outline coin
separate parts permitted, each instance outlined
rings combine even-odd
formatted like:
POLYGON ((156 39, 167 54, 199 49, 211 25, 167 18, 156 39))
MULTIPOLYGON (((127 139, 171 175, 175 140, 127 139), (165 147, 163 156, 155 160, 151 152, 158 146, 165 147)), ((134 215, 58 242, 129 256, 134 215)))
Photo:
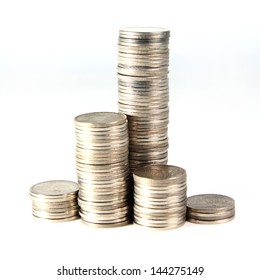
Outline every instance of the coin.
POLYGON ((78 212, 79 208, 77 201, 77 196, 79 188, 77 183, 71 181, 61 180, 55 180, 51 181, 47 181, 36 184, 30 188, 30 193, 32 204, 32 213, 34 217, 41 219, 45 219, 51 221, 64 221, 77 219, 79 216, 78 212))
POLYGON ((120 222, 105 223, 101 223, 87 222, 86 220, 82 219, 82 222, 87 225, 91 227, 102 228, 109 228, 125 226, 131 224, 131 220, 129 219, 124 220, 120 222))
POLYGON ((188 208, 194 211, 209 213, 214 213, 218 211, 222 211, 232 209, 235 207, 235 203, 233 198, 224 195, 216 194, 202 194, 198 195, 195 195, 188 198, 187 205, 188 208))
POLYGON ((116 125, 124 124, 126 121, 126 116, 123 114, 111 112, 90 112, 92 113, 88 113, 80 115, 75 118, 75 121, 77 125, 89 126, 95 128, 108 127, 116 125))
POLYGON ((188 221, 192 223, 203 224, 218 224, 225 223, 231 221, 236 217, 234 216, 232 216, 232 217, 224 219, 218 219, 210 221, 211 220, 204 220, 189 218, 188 221))
POLYGON ((189 222, 198 223, 208 224, 221 223, 227 222, 231 220, 235 217, 235 202, 233 198, 224 195, 216 194, 201 194, 192 196, 187 199, 187 219, 189 222))
POLYGON ((78 187, 77 183, 69 181, 61 180, 57 180, 53 181, 48 181, 39 183, 35 185, 30 188, 30 194, 33 196, 38 197, 42 197, 47 198, 45 197, 50 197, 54 199, 56 198, 65 197, 70 195, 74 195, 78 192, 78 187))

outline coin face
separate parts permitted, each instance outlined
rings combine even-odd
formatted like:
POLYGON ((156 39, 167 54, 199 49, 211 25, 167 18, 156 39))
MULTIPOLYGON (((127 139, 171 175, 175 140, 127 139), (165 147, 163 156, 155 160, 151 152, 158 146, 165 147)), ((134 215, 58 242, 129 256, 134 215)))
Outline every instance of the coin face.
POLYGON ((121 113, 107 112, 93 112, 91 113, 83 114, 76 117, 75 120, 77 123, 81 123, 96 127, 103 126, 109 126, 124 123, 126 120, 126 116, 121 113))
POLYGON ((121 27, 120 32, 138 32, 145 33, 143 32, 151 34, 152 33, 165 32, 169 32, 169 29, 157 27, 125 27, 127 28, 122 28, 121 27))
POLYGON ((214 194, 202 194, 198 195, 192 196, 187 199, 187 207, 192 210, 194 211, 203 212, 216 212, 216 211, 232 209, 236 206, 235 205, 234 199, 224 195, 214 194))
POLYGON ((77 183, 71 181, 61 180, 57 180, 53 181, 48 181, 39 183, 31 187, 30 191, 31 195, 36 196, 60 196, 69 194, 73 194, 79 190, 77 183))
POLYGON ((176 166, 164 165, 150 165, 148 166, 142 167, 137 169, 134 173, 134 175, 139 177, 144 178, 155 180, 164 180, 169 179, 178 178, 185 175, 186 173, 186 171, 182 168, 176 166))

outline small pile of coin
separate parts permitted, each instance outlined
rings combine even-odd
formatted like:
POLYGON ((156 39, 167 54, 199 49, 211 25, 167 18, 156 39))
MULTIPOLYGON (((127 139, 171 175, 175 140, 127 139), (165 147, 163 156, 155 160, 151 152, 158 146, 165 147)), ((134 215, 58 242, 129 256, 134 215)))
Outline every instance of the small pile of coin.
POLYGON ((186 222, 186 192, 187 188, 186 183, 186 171, 180 167, 167 165, 149 165, 147 166, 136 168, 133 174, 134 178, 134 222, 139 225, 155 229, 168 229, 180 227, 186 222))
POLYGON ((92 226, 101 227, 109 227, 120 226, 129 223, 130 213, 130 194, 131 190, 130 183, 130 176, 128 160, 128 147, 129 143, 128 136, 127 119, 125 115, 121 113, 105 112, 94 112, 80 115, 75 118, 76 138, 76 158, 79 193, 78 201, 80 208, 80 215, 84 223, 92 226))
POLYGON ((192 196, 187 199, 187 220, 190 222, 202 224, 211 224, 224 223, 232 220, 235 216, 235 201, 230 197, 224 195, 214 194, 201 194, 192 196))
POLYGON ((168 47, 170 32, 168 29, 158 28, 125 28, 119 30, 118 49, 118 97, 119 111, 127 115, 129 124, 129 158, 130 168, 133 173, 135 168, 148 164, 166 164, 168 159, 168 135, 169 110, 168 106, 169 98, 168 73, 169 59, 169 51, 168 47))
POLYGON ((50 221, 57 221, 55 222, 64 221, 76 220, 79 216, 78 212, 79 208, 77 201, 78 187, 77 183, 69 181, 61 180, 56 180, 54 181, 48 181, 39 183, 35 185, 30 188, 30 195, 32 203, 32 213, 34 217, 39 218, 46 219, 50 221))

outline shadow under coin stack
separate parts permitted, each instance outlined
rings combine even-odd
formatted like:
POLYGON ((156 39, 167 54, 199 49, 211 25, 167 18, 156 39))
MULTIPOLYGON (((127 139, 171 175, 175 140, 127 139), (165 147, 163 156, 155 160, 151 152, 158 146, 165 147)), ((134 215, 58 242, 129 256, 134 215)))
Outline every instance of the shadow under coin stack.
POLYGON ((101 227, 110 227, 121 226, 129 223, 130 215, 130 176, 128 160, 128 147, 129 143, 128 136, 127 120, 125 115, 121 113, 103 112, 98 112, 80 115, 75 118, 76 138, 76 159, 79 190, 78 202, 80 207, 80 215, 84 223, 92 226, 101 227))
POLYGON ((46 219, 49 221, 57 222, 74 220, 79 218, 78 210, 79 210, 77 199, 78 191, 78 187, 77 183, 69 181, 63 180, 56 180, 54 181, 48 181, 39 183, 35 185, 30 188, 30 193, 32 204, 32 212, 33 216, 37 218, 46 219))
POLYGON ((138 168, 135 170, 133 175, 134 179, 134 222, 139 225, 155 229, 173 229, 182 226, 186 220, 186 171, 179 167, 167 165, 150 165, 138 168))
POLYGON ((158 28, 125 28, 119 30, 118 49, 118 97, 119 111, 127 115, 129 128, 129 162, 132 173, 136 167, 148 164, 166 164, 168 160, 168 135, 169 110, 168 106, 169 96, 168 76, 169 52, 168 48, 170 32, 168 29, 158 28))

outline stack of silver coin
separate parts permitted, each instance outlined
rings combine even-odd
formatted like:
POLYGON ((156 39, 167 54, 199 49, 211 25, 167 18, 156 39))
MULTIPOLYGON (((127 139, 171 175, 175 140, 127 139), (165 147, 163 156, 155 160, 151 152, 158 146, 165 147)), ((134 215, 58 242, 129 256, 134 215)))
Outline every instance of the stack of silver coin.
POLYGON ((75 117, 76 139, 76 158, 79 193, 78 201, 80 208, 80 215, 84 223, 92 226, 101 227, 111 227, 124 225, 129 223, 131 209, 130 204, 130 176, 128 160, 128 147, 129 143, 128 134, 127 119, 125 115, 121 113, 103 112, 98 112, 94 113, 88 113, 75 117))
POLYGON ((118 49, 118 97, 119 111, 127 115, 129 124, 129 160, 131 172, 139 166, 150 164, 166 164, 168 159, 168 135, 169 110, 168 106, 169 96, 168 76, 169 54, 169 50, 168 46, 170 33, 169 29, 157 28, 125 28, 119 30, 118 49))
POLYGON ((134 222, 139 225, 155 229, 170 229, 179 227, 185 223, 186 219, 186 171, 179 167, 167 165, 149 165, 135 169, 133 174, 134 180, 134 222))
POLYGON ((192 196, 187 199, 187 220, 190 222, 202 224, 211 224, 224 223, 232 220, 235 216, 235 202, 233 198, 224 195, 214 194, 201 194, 192 196))
POLYGON ((77 183, 69 181, 61 180, 57 180, 55 181, 48 181, 39 183, 35 185, 30 188, 30 195, 32 203, 32 213, 34 217, 56 222, 74 220, 80 217, 78 213, 79 207, 77 201, 78 187, 77 183))

